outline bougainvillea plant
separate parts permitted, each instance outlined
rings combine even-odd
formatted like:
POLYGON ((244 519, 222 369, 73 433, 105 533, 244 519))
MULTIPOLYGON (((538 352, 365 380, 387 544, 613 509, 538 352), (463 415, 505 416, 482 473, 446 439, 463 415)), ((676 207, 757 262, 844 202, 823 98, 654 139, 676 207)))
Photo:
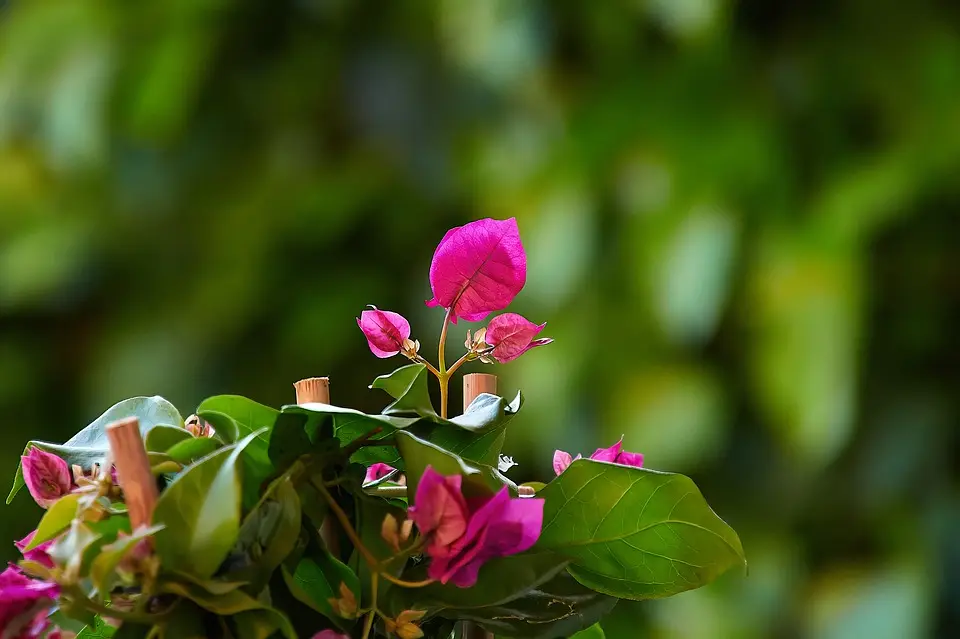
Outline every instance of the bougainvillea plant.
POLYGON ((4 639, 82 637, 297 639, 457 637, 478 630, 501 637, 601 636, 603 617, 622 599, 661 598, 702 586, 745 559, 737 534, 712 511, 690 478, 645 468, 642 455, 624 450, 622 441, 596 451, 587 459, 558 450, 553 457, 554 478, 548 483, 516 484, 506 476, 512 463, 501 455, 507 427, 522 402, 480 393, 461 416, 447 417, 450 377, 467 362, 506 363, 552 340, 539 336, 545 327, 514 313, 503 313, 526 283, 526 260, 516 221, 483 219, 449 231, 436 249, 429 275, 433 296, 426 304, 445 312, 435 362, 424 357, 405 317, 372 307, 356 318, 374 356, 402 355, 412 361, 371 384, 392 398, 380 415, 319 402, 272 408, 240 396, 216 396, 203 401, 186 423, 173 405, 158 397, 137 397, 118 403, 64 444, 30 441, 25 448, 9 501, 24 487, 45 512, 35 530, 15 544, 23 559, 0 573, 0 636, 4 639), (129 416, 136 417, 159 496, 148 522, 132 527, 133 497, 113 463, 106 426, 129 416), (444 349, 459 320, 488 323, 466 336, 465 353, 448 367, 444 349), (430 378, 439 383, 440 410, 430 402, 430 378))

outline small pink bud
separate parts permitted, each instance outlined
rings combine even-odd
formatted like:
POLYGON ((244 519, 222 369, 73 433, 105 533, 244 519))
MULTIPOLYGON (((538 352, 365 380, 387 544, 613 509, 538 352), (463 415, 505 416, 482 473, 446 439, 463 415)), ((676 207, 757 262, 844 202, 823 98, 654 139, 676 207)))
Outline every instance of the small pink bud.
POLYGON ((27 455, 21 457, 22 470, 25 483, 31 495, 41 507, 47 508, 72 490, 72 482, 69 466, 66 461, 56 455, 44 451, 36 447, 32 447, 27 455))
POLYGON ((552 338, 535 338, 547 324, 536 325, 518 314, 512 313, 506 313, 493 318, 486 329, 485 342, 494 347, 490 355, 500 363, 505 363, 513 360, 532 348, 552 343, 552 338))
POLYGON ((388 475, 396 470, 394 467, 384 463, 375 463, 368 468, 365 475, 364 484, 374 482, 388 475))
POLYGON ((518 226, 515 217, 507 220, 481 219, 450 230, 442 239, 436 250, 431 264, 429 276, 434 297, 427 302, 428 306, 449 309, 451 321, 455 324, 460 317, 470 322, 482 320, 491 312, 501 310, 508 306, 524 286, 526 278, 526 256, 520 239, 518 226))
POLYGON ((405 350, 405 342, 409 340, 411 329, 408 321, 398 313, 373 309, 361 312, 361 317, 357 319, 357 323, 367 340, 370 349, 378 358, 386 358, 391 357, 405 350))
MULTIPOLYGON (((591 455, 590 459, 597 461, 601 461, 639 468, 643 467, 644 456, 640 453, 635 453, 622 450, 622 437, 621 440, 607 448, 599 448, 591 455)), ((553 467, 556 474, 559 475, 576 459, 581 459, 579 453, 576 458, 571 458, 570 454, 563 451, 558 450, 554 452, 553 467)))

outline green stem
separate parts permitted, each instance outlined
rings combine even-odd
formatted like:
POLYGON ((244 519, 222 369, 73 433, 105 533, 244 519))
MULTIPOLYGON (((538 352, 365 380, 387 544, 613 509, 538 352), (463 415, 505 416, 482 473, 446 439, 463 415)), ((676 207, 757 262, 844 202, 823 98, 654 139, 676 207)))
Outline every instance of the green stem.
POLYGON ((449 379, 450 375, 447 371, 445 361, 445 348, 452 307, 446 311, 438 345, 438 361, 439 365, 438 378, 440 385, 441 417, 446 419, 447 415, 449 388, 449 379))
POLYGON ((368 494, 387 498, 392 497, 407 497, 407 486, 378 486, 370 490, 364 491, 368 494))
POLYGON ((421 356, 418 355, 415 361, 422 364, 434 375, 439 378, 441 374, 439 370, 435 367, 427 360, 421 356))
POLYGON ((421 588, 435 583, 435 579, 428 579, 421 581, 414 582, 402 580, 391 575, 388 573, 384 572, 379 574, 388 581, 399 586, 409 588, 421 588))
POLYGON ((452 375, 458 368, 468 361, 471 352, 469 351, 459 359, 453 364, 447 372, 448 376, 452 375))
POLYGON ((322 483, 312 478, 309 483, 323 495, 344 531, 370 567, 375 570, 378 563, 377 560, 369 550, 365 547, 352 525, 348 517, 333 497, 322 483))
POLYGON ((89 611, 98 615, 129 622, 149 625, 157 623, 163 618, 164 614, 158 614, 154 615, 138 612, 126 611, 106 606, 90 599, 77 587, 68 588, 68 595, 72 601, 89 611))
POLYGON ((362 639, 368 639, 376 616, 378 592, 378 581, 379 575, 376 571, 371 576, 371 589, 372 607, 366 619, 363 632, 362 639))

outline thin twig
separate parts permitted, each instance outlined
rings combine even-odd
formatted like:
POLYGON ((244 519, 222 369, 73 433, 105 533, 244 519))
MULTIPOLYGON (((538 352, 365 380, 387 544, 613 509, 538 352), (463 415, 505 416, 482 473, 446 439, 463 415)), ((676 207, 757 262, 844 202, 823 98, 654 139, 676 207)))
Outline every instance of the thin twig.
POLYGON ((311 485, 323 495, 334 514, 350 540, 360 553, 368 565, 375 570, 378 563, 377 560, 369 550, 365 547, 352 525, 348 517, 333 497, 322 483, 312 478, 310 480, 311 485))

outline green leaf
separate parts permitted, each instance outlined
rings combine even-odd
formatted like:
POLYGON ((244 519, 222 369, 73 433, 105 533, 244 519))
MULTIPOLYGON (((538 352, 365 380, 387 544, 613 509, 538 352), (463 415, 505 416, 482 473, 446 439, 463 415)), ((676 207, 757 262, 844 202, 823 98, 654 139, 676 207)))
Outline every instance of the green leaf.
MULTIPOLYGON (((461 588, 448 584, 435 583, 425 587, 413 589, 396 588, 392 590, 392 607, 399 611, 405 609, 424 609, 439 610, 448 609, 467 610, 502 605, 521 597, 532 589, 551 580, 563 571, 568 561, 554 552, 536 551, 492 559, 481 567, 476 584, 470 588, 461 588)), ((426 567, 421 565, 404 573, 403 578, 410 581, 418 581, 426 578, 426 567)))
POLYGON ((154 526, 147 528, 141 528, 131 534, 118 539, 112 543, 103 547, 92 563, 90 571, 90 578, 99 593, 104 594, 110 592, 115 584, 115 574, 116 568, 129 551, 140 541, 153 535, 160 530, 161 526, 154 526))
POLYGON ((306 415, 285 412, 279 414, 271 432, 268 448, 268 456, 274 467, 279 470, 284 469, 301 456, 311 451, 313 446, 305 428, 308 420, 306 415))
POLYGON ((406 466, 408 493, 411 498, 416 495, 419 480, 427 466, 432 466, 435 471, 445 475, 463 475, 463 491, 466 496, 487 496, 497 491, 505 485, 516 495, 516 486, 508 479, 491 467, 478 464, 470 465, 466 463, 456 455, 405 431, 398 431, 395 435, 398 447, 406 466))
POLYGON ((386 415, 414 415, 432 417, 439 417, 434 409, 430 398, 428 385, 429 373, 425 365, 421 364, 411 364, 400 368, 387 375, 377 377, 370 386, 371 389, 380 389, 386 391, 395 401, 386 407, 382 412, 386 415))
MULTIPOLYGON (((362 543, 373 555, 380 562, 392 557, 396 553, 382 537, 382 522, 389 513, 402 522, 406 515, 406 509, 399 508, 382 499, 358 495, 355 500, 356 506, 356 530, 362 543)), ((359 577, 363 597, 358 599, 362 605, 369 605, 370 568, 355 550, 350 559, 350 566, 359 577)), ((388 569, 395 577, 404 571, 405 561, 394 561, 388 569)), ((380 589, 380 596, 384 596, 392 589, 392 585, 385 580, 381 580, 380 589)))
POLYGON ((212 426, 215 431, 214 437, 227 444, 236 442, 240 437, 239 427, 237 423, 233 418, 226 414, 221 412, 209 410, 205 410, 197 413, 197 416, 212 426))
POLYGON ((172 445, 166 452, 169 458, 174 461, 181 464, 187 465, 210 454, 216 450, 222 445, 221 442, 213 438, 191 438, 172 445))
POLYGON ((50 558, 59 566, 63 566, 68 573, 79 574, 83 564, 84 556, 88 548, 99 539, 100 535, 95 532, 86 523, 79 519, 74 519, 66 533, 57 539, 55 543, 50 547, 49 552, 50 558))
POLYGON ((258 610, 243 612, 233 617, 232 623, 237 639, 271 639, 278 630, 287 639, 297 639, 297 634, 287 617, 281 612, 271 608, 263 608, 258 610))
POLYGON ((424 422, 411 429, 414 434, 464 459, 496 467, 505 440, 507 423, 516 415, 522 405, 522 396, 519 392, 514 400, 508 403, 504 398, 490 394, 481 394, 470 404, 464 414, 447 421, 439 421, 435 424, 424 422))
POLYGON ((148 452, 154 452, 165 453, 170 448, 181 441, 194 439, 194 435, 184 428, 162 425, 157 425, 147 435, 145 441, 145 447, 148 452))
POLYGON ((593 625, 617 605, 618 599, 593 591, 583 586, 564 571, 549 581, 531 590, 520 597, 502 604, 476 609, 440 611, 442 616, 476 622, 499 636, 524 637, 528 639, 551 639, 570 636, 593 625))
POLYGON ((283 565, 282 570, 283 577, 291 593, 294 597, 314 610, 322 614, 345 630, 353 626, 353 620, 347 620, 333 613, 329 599, 340 598, 340 584, 344 582, 354 594, 359 603, 361 596, 360 580, 351 569, 328 553, 318 551, 311 555, 302 557, 292 571, 283 565))
POLYGON ((77 634, 77 639, 108 639, 114 637, 117 629, 103 621, 98 615, 93 626, 87 626, 77 634))
POLYGON ((738 535, 711 510, 694 483, 685 476, 622 466, 589 460, 578 460, 537 494, 545 500, 544 526, 536 548, 553 550, 571 559, 570 573, 585 586, 609 595, 630 599, 665 597, 705 585, 733 566, 746 564, 738 535))
POLYGON ((269 466, 268 448, 269 444, 269 435, 279 414, 276 409, 260 404, 245 397, 233 395, 219 395, 204 400, 197 409, 197 415, 219 430, 225 420, 217 417, 216 413, 225 415, 237 425, 237 440, 258 432, 257 438, 249 444, 248 454, 263 465, 269 466))
POLYGON ((603 630, 599 624, 595 624, 573 635, 570 639, 605 639, 605 635, 603 630))
POLYGON ((71 493, 57 500, 45 513, 40 521, 35 535, 25 551, 31 550, 43 543, 52 539, 68 528, 71 522, 77 516, 78 505, 82 495, 78 493, 71 493))
POLYGON ((202 608, 218 615, 229 616, 245 611, 263 609, 263 604, 240 589, 235 589, 218 594, 214 594, 195 583, 163 580, 158 584, 158 592, 180 596, 193 602, 202 608))
POLYGON ((237 443, 224 448, 185 470, 161 493, 154 515, 154 523, 166 525, 156 536, 157 550, 166 569, 183 571, 200 578, 207 578, 214 574, 236 542, 239 534, 241 505, 240 461, 245 448, 258 439, 260 432, 253 432, 237 443))
POLYGON ((301 527, 301 503, 295 487, 289 477, 283 476, 272 488, 272 498, 266 500, 246 517, 241 527, 237 543, 230 555, 240 558, 243 567, 229 572, 228 578, 249 583, 248 592, 259 593, 266 585, 271 575, 296 547, 301 527))
MULTIPOLYGON (((29 441, 22 455, 27 454, 31 448, 36 447, 59 456, 72 465, 75 464, 89 470, 94 464, 103 464, 108 457, 109 447, 105 427, 111 423, 124 418, 138 417, 141 434, 146 438, 151 430, 158 425, 183 426, 182 418, 174 406, 161 397, 137 397, 120 401, 62 445, 39 441, 29 441)), ((9 504, 24 485, 21 466, 18 466, 13 486, 5 502, 9 504)))
POLYGON ((204 610, 192 603, 180 602, 163 622, 161 638, 166 639, 207 639, 208 636, 204 621, 205 614, 204 610))

